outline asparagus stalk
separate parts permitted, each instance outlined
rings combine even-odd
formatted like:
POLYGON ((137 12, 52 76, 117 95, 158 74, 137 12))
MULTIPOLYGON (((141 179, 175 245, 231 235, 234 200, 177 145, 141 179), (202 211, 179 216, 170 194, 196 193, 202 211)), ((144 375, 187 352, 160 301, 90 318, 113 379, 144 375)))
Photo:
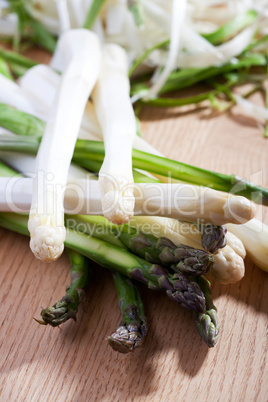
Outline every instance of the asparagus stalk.
POLYGON ((268 272, 268 241, 267 243, 268 235, 268 226, 258 219, 254 218, 246 224, 237 226, 230 224, 227 225, 227 230, 237 236, 243 243, 246 249, 247 253, 255 264, 260 268, 267 272, 268 272))
POLYGON ((147 321, 144 313, 144 309, 142 299, 138 289, 132 282, 131 280, 118 272, 114 272, 113 277, 117 292, 119 301, 118 304, 122 314, 122 321, 116 331, 112 335, 107 338, 110 346, 116 351, 123 353, 131 352, 142 346, 147 332, 147 321))
POLYGON ((87 13, 83 26, 83 28, 90 29, 91 29, 95 22, 106 0, 93 0, 91 3, 91 5, 87 13))
POLYGON ((26 6, 26 2, 13 0, 8 0, 12 10, 17 14, 19 21, 19 32, 21 37, 28 35, 30 29, 30 38, 37 44, 52 53, 55 51, 56 44, 56 40, 52 34, 37 20, 31 17, 26 6))
POLYGON ((43 134, 45 127, 45 123, 36 117, 15 109, 7 105, 0 103, 0 121, 1 127, 6 128, 6 129, 19 135, 32 136, 40 136, 43 134))
POLYGON ((204 34, 203 35, 211 44, 217 45, 224 42, 236 34, 243 29, 251 24, 256 21, 258 15, 256 11, 252 10, 249 10, 244 13, 238 15, 234 18, 222 26, 212 33, 204 34))
POLYGON ((6 165, 4 163, 0 161, 0 168, 1 176, 4 177, 14 177, 14 176, 18 177, 22 176, 18 173, 17 173, 12 169, 6 165))
POLYGON ((9 66, 10 70, 12 73, 14 77, 19 78, 23 76, 27 72, 27 68, 24 67, 13 62, 9 62, 9 66))
POLYGON ((13 80, 13 78, 10 72, 9 66, 8 65, 5 60, 1 57, 1 54, 0 57, 0 74, 4 75, 7 78, 11 80, 13 80))
POLYGON ((101 66, 99 76, 91 96, 96 110, 96 114, 103 133, 105 152, 103 163, 99 172, 99 185, 101 193, 103 214, 110 221, 117 224, 123 224, 129 221, 133 215, 134 205, 132 163, 132 148, 134 139, 136 135, 136 123, 135 116, 129 96, 130 85, 127 73, 128 62, 127 58, 127 54, 122 47, 114 44, 107 44, 103 46, 102 53, 101 66))
POLYGON ((138 27, 140 27, 144 25, 144 11, 143 6, 141 2, 141 0, 128 0, 127 3, 128 3, 128 7, 133 16, 135 23, 138 27))
POLYGON ((37 45, 41 46, 46 50, 52 53, 56 50, 57 41, 54 37, 40 22, 30 18, 29 23, 31 29, 33 34, 33 40, 37 45))
POLYGON ((220 327, 218 321, 217 314, 217 310, 214 304, 213 304, 210 287, 210 284, 208 280, 202 276, 196 279, 205 296, 206 302, 206 309, 205 313, 194 313, 194 316, 197 329, 200 335, 205 342, 210 348, 215 346, 218 340, 220 327))
MULTIPOLYGON (((187 68, 172 72, 169 77, 165 84, 160 91, 159 94, 165 94, 169 92, 173 92, 183 88, 186 88, 210 78, 215 77, 228 72, 240 70, 244 68, 248 68, 256 66, 265 66, 267 62, 263 54, 251 53, 247 52, 247 53, 241 55, 237 61, 237 59, 229 61, 228 63, 222 65, 203 68, 199 68, 195 67, 187 68)), ((149 86, 140 81, 133 82, 131 89, 131 95, 137 94, 140 92, 147 93, 149 86)))
POLYGON ((174 1, 172 3, 172 8, 170 24, 170 43, 169 50, 165 64, 163 69, 160 73, 157 80, 153 83, 145 97, 147 100, 155 97, 163 87, 167 80, 170 74, 177 66, 177 60, 180 52, 181 44, 181 38, 186 15, 187 4, 187 0, 181 0, 180 2, 174 1))
POLYGON ((4 49, 0 47, 0 57, 9 62, 15 63, 15 64, 25 68, 28 69, 38 64, 38 63, 18 53, 4 49))
POLYGON ((30 244, 31 249, 36 257, 44 261, 50 262, 55 260, 63 253, 65 235, 63 201, 64 189, 76 139, 78 134, 85 106, 89 96, 97 79, 100 59, 100 50, 97 38, 94 34, 84 30, 72 30, 63 34, 58 43, 58 53, 63 57, 65 65, 60 87, 54 101, 36 159, 36 176, 34 180, 32 201, 28 224, 31 237, 30 244), (92 62, 91 52, 95 53, 95 58, 92 62))
MULTIPOLYGON (((198 284, 190 278, 181 273, 169 274, 160 266, 156 264, 152 264, 120 247, 113 245, 101 240, 70 229, 68 229, 65 242, 65 246, 89 258, 104 267, 122 273, 130 278, 146 284, 149 288, 154 290, 161 289, 165 291, 169 298, 184 307, 193 311, 201 312, 205 312, 205 299, 198 284)), ((9 213, 0 213, 0 226, 10 229, 25 235, 30 235, 27 226, 27 217, 22 215, 9 213)))
POLYGON ((41 314, 43 321, 35 320, 39 323, 45 325, 51 325, 52 327, 56 327, 70 319, 76 320, 76 314, 78 310, 79 305, 84 299, 84 289, 88 282, 89 276, 89 268, 88 261, 85 257, 78 253, 72 250, 67 250, 69 257, 71 265, 71 279, 70 286, 66 290, 66 294, 57 302, 53 306, 42 309, 41 314))

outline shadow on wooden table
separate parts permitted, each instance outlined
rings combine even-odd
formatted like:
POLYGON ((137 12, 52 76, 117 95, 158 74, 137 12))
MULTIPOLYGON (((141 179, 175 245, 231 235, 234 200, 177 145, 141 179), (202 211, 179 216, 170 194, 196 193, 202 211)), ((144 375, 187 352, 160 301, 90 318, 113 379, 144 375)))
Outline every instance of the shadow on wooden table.
POLYGON ((191 107, 187 106, 183 106, 179 108, 178 107, 174 108, 167 108, 169 109, 152 107, 145 105, 142 110, 140 117, 143 123, 155 121, 162 121, 166 119, 175 118, 185 116, 185 117, 189 115, 191 116, 205 111, 209 109, 205 106, 201 106, 195 105, 191 107))
POLYGON ((257 126, 257 125, 256 121, 252 118, 244 114, 240 113, 236 111, 231 110, 228 114, 228 117, 236 123, 242 126, 256 128, 257 126))

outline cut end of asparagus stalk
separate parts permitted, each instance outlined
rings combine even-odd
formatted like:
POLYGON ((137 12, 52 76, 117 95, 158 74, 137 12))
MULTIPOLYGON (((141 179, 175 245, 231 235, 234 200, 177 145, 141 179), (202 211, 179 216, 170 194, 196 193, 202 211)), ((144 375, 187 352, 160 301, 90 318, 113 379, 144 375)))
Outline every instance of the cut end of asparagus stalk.
POLYGON ((102 207, 103 213, 106 219, 115 224, 120 225, 127 223, 133 217, 134 211, 135 199, 133 193, 132 187, 127 179, 123 177, 117 177, 116 181, 106 177, 105 175, 101 175, 99 179, 99 183, 100 189, 103 195, 102 200, 102 207))
POLYGON ((52 222, 51 216, 42 216, 42 218, 36 214, 32 214, 29 219, 28 226, 31 238, 30 243, 30 247, 32 251, 36 258, 40 259, 45 262, 52 262, 58 259, 61 255, 64 249, 64 243, 66 236, 66 230, 64 224, 57 226, 52 222))
POLYGON ((136 349, 142 346, 147 332, 147 327, 146 320, 140 320, 141 317, 137 317, 137 307, 134 305, 130 305, 125 313, 132 318, 131 323, 127 324, 123 322, 121 324, 113 334, 107 338, 109 345, 116 351, 122 353, 127 353, 132 352, 136 349), (137 322, 134 318, 138 318, 137 322))

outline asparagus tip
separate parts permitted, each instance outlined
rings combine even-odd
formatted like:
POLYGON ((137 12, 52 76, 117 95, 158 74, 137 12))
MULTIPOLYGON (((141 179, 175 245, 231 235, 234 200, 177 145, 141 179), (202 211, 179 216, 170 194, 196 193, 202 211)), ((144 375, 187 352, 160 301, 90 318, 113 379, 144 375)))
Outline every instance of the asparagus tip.
POLYGON ((216 226, 211 224, 207 224, 204 227, 203 231, 202 229, 202 237, 201 239, 202 245, 205 251, 213 254, 217 252, 218 250, 219 249, 225 247, 227 243, 226 234, 227 230, 225 226, 216 226))
POLYGON ((207 310, 205 314, 198 314, 196 318, 196 325, 199 333, 202 338, 205 342, 209 348, 211 348, 215 346, 218 340, 219 336, 220 326, 219 326, 215 309, 207 310))

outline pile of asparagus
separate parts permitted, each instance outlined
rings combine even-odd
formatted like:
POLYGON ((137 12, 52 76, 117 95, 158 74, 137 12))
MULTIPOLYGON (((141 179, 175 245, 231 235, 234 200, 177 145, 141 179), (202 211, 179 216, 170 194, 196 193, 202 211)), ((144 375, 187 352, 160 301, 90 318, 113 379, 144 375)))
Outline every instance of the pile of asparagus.
MULTIPOLYGON (((165 291, 168 297, 180 305, 192 311, 198 332, 209 347, 213 347, 217 342, 219 334, 219 327, 216 308, 212 301, 209 281, 203 276, 213 268, 213 256, 209 251, 215 252, 226 244, 225 231, 218 227, 205 227, 202 233, 202 242, 208 251, 197 249, 181 244, 177 246, 170 240, 166 238, 159 238, 139 231, 129 225, 121 227, 109 223, 102 217, 71 216, 66 218, 66 224, 70 219, 72 228, 75 222, 77 230, 82 222, 87 223, 88 233, 83 233, 73 229, 68 229, 65 245, 68 249, 71 268, 71 281, 65 295, 51 307, 41 310, 42 321, 37 320, 39 323, 56 327, 70 319, 76 320, 76 315, 79 305, 84 299, 84 290, 90 276, 90 267, 86 257, 111 270, 118 295, 118 302, 122 315, 122 321, 119 327, 108 339, 110 345, 116 350, 122 353, 127 353, 141 346, 147 331, 147 324, 142 301, 137 285, 137 281, 144 283, 149 289, 165 291)), ((29 236, 26 216, 9 213, 0 213, 0 220, 1 226, 29 236)))
MULTIPOLYGON (((216 308, 213 304, 209 282, 204 275, 209 273, 222 283, 234 282, 242 278, 244 271, 243 259, 246 255, 242 243, 234 236, 227 234, 224 226, 198 223, 193 224, 166 218, 137 216, 127 224, 117 226, 100 216, 65 215, 65 224, 67 232, 65 243, 70 258, 71 270, 71 281, 66 293, 61 299, 52 306, 41 311, 42 320, 38 320, 39 323, 57 326, 71 319, 75 320, 79 305, 84 299, 84 289, 88 282, 90 267, 85 256, 112 271, 122 314, 122 321, 119 327, 108 339, 110 345, 116 350, 123 353, 129 352, 141 346, 147 331, 147 324, 140 294, 137 285, 137 281, 144 283, 151 289, 163 289, 171 300, 192 311, 198 332, 209 347, 214 347, 220 334, 216 308), (158 236, 150 233, 158 223, 158 236), (144 232, 138 228, 148 228, 144 232)), ((17 168, 25 175, 33 170, 31 164, 35 158, 23 155, 24 151, 29 152, 29 144, 38 144, 40 140, 34 135, 44 128, 43 123, 32 116, 4 105, 0 114, 0 125, 18 135, 9 138, 9 145, 1 142, 1 158, 17 168), (34 133, 33 137, 29 137, 30 141, 22 137, 26 132, 34 133)), ((0 214, 0 226, 28 235, 27 216, 4 212, 0 214)), ((26 180, 1 162, 0 169, 2 184, 6 177, 15 177, 16 183, 26 180)), ((6 202, 8 180, 0 197, 2 211, 8 206, 6 202)), ((16 199, 16 190, 13 186, 14 205, 18 206, 19 199, 25 203, 22 190, 16 199)), ((166 173, 170 164, 174 163, 174 169, 181 164, 158 157, 163 162, 167 162, 166 173)), ((94 142, 83 141, 90 149, 94 149, 94 142)), ((261 195, 265 196, 267 190, 258 188, 261 195)), ((151 176, 146 178, 150 183, 154 182, 151 176)), ((80 158, 80 165, 88 160, 80 158)), ((230 179, 226 176, 227 185, 230 179)), ((142 181, 146 181, 145 175, 142 181)))
MULTIPOLYGON (((92 273, 89 259, 112 271, 122 317, 120 325, 107 340, 112 348, 122 353, 130 352, 143 345, 148 326, 139 289, 139 282, 153 290, 162 290, 173 301, 192 312, 199 334, 209 347, 214 347, 219 337, 217 310, 212 300, 209 276, 223 283, 234 283, 243 277, 246 251, 261 268, 267 270, 267 244, 263 244, 268 228, 264 228, 257 239, 255 230, 261 223, 255 219, 255 202, 268 205, 268 190, 234 176, 212 172, 165 158, 141 138, 139 121, 132 107, 130 96, 137 107, 144 103, 156 106, 178 106, 208 100, 219 108, 222 93, 234 104, 235 100, 229 89, 244 81, 249 74, 244 68, 255 66, 266 66, 267 61, 262 52, 249 53, 268 38, 255 38, 250 46, 244 46, 238 59, 207 68, 173 69, 165 79, 166 69, 156 85, 148 84, 148 75, 136 78, 130 84, 129 77, 148 58, 154 59, 157 48, 165 52, 169 44, 171 57, 174 49, 174 37, 151 47, 137 57, 128 70, 129 54, 120 46, 111 42, 100 46, 99 35, 86 29, 65 29, 58 42, 27 8, 20 7, 15 1, 9 1, 12 11, 16 13, 20 22, 21 37, 25 41, 35 41, 54 53, 50 66, 41 65, 16 53, 1 49, 0 58, 0 226, 30 236, 30 247, 36 257, 49 262, 59 258, 65 246, 70 259, 71 280, 64 296, 52 306, 42 309, 40 324, 56 327, 71 319, 75 320, 79 306, 85 298, 85 289, 92 273), (160 96, 207 79, 215 88, 208 93, 185 99, 167 99, 160 96), (223 77, 227 82, 219 84, 223 77)), ((197 38, 200 42, 221 43, 242 29, 241 35, 251 39, 259 16, 255 11, 245 12, 240 20, 228 23, 212 34, 197 38)), ((103 2, 93 1, 85 22, 84 28, 90 28, 100 12, 103 2)), ((141 8, 135 2, 132 11, 137 25, 142 19, 141 8)))

